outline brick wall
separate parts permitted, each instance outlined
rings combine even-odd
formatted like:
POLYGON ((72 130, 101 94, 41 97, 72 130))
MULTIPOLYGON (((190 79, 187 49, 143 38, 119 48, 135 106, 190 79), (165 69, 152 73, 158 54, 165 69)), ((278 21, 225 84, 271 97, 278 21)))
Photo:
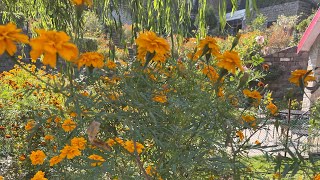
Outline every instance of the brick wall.
POLYGON ((277 52, 264 57, 265 59, 265 63, 269 65, 270 69, 269 73, 266 78, 266 83, 269 84, 269 89, 274 92, 272 96, 280 100, 286 96, 290 96, 291 95, 298 99, 299 101, 302 100, 303 95, 295 85, 291 84, 288 80, 291 74, 291 72, 297 69, 307 69, 308 61, 308 56, 309 56, 308 52, 304 52, 297 54, 297 46, 291 47, 277 52))

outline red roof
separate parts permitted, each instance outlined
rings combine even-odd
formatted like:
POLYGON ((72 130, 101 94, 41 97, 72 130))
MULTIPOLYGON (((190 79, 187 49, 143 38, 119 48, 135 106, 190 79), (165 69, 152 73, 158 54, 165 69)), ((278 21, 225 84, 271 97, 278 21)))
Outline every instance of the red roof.
POLYGON ((310 24, 304 33, 298 45, 297 52, 298 53, 301 51, 309 51, 311 47, 314 43, 320 33, 320 9, 318 9, 318 10, 310 24))

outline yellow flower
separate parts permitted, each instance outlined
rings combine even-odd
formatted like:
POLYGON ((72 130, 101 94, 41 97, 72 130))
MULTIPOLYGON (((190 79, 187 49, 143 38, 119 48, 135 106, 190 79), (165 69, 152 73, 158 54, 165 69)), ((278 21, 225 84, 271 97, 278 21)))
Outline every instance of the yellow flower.
POLYGON ((256 145, 260 145, 262 143, 258 140, 256 140, 255 143, 256 145))
POLYGON ((44 54, 43 63, 43 64, 48 65, 52 67, 56 67, 57 53, 63 58, 68 61, 71 61, 75 59, 78 55, 78 50, 75 44, 69 42, 70 38, 65 32, 48 31, 42 30, 38 30, 36 31, 39 35, 39 37, 32 39, 30 42, 32 49, 30 53, 32 59, 37 59, 42 54, 44 54))
POLYGON ((31 130, 35 127, 36 123, 34 120, 29 120, 25 126, 25 130, 30 131, 31 130))
POLYGON ((38 171, 34 176, 34 177, 30 179, 32 180, 49 180, 43 176, 45 176, 45 173, 41 171, 38 171))
POLYGON ((239 137, 240 141, 243 141, 244 137, 244 133, 243 135, 242 131, 237 131, 236 134, 237 137, 239 137))
POLYGON ((320 172, 319 174, 315 175, 314 180, 320 180, 320 172))
POLYGON ((271 102, 265 107, 270 111, 270 112, 273 116, 274 115, 277 113, 278 109, 276 105, 271 102))
POLYGON ((80 58, 75 62, 78 66, 78 68, 80 68, 85 65, 85 66, 90 67, 94 67, 99 68, 101 69, 104 65, 104 56, 102 54, 95 52, 87 52, 82 54, 81 54, 80 58))
POLYGON ((279 172, 275 173, 273 175, 274 180, 275 179, 280 179, 281 176, 279 172))
POLYGON ((87 142, 83 137, 77 138, 79 137, 76 137, 72 139, 71 142, 71 146, 77 147, 81 150, 84 150, 87 142))
POLYGON ((167 96, 165 95, 155 95, 152 99, 153 101, 161 103, 166 103, 167 101, 167 96))
MULTIPOLYGON (((134 142, 132 140, 130 141, 126 141, 124 144, 124 148, 131 153, 133 153, 135 150, 134 146, 134 142)), ((142 153, 142 151, 144 147, 141 143, 136 142, 136 150, 138 154, 142 153)))
POLYGON ((81 5, 85 5, 86 4, 88 6, 92 6, 93 3, 92 0, 72 0, 72 3, 78 6, 81 5))
POLYGON ((217 57, 218 60, 217 65, 218 67, 223 68, 234 74, 235 74, 236 68, 241 69, 239 70, 243 71, 243 67, 242 67, 240 58, 237 52, 233 51, 226 51, 223 53, 224 54, 217 57))
POLYGON ((30 158, 32 165, 34 165, 43 164, 44 160, 46 157, 45 153, 43 151, 39 150, 35 151, 32 151, 31 156, 30 154, 30 158))
POLYGON ((80 156, 81 155, 81 151, 79 150, 77 146, 72 146, 66 145, 61 151, 60 157, 61 156, 63 158, 67 157, 68 159, 72 159, 77 156, 80 156))
POLYGON ((12 57, 17 50, 15 43, 16 42, 29 43, 28 36, 25 35, 20 33, 22 31, 21 29, 17 29, 16 25, 13 23, 11 22, 6 25, 0 25, 0 55, 1 55, 6 51, 12 57))
POLYGON ((208 36, 204 39, 200 40, 200 43, 198 47, 198 50, 194 56, 196 56, 193 58, 199 58, 203 53, 208 54, 213 54, 211 55, 216 56, 220 55, 220 50, 217 44, 217 41, 213 38, 209 36, 208 36))
POLYGON ((94 154, 92 156, 91 154, 88 158, 92 160, 98 161, 99 162, 95 162, 91 163, 91 166, 99 166, 106 160, 104 158, 98 155, 94 154))
POLYGON ((67 119, 63 122, 62 127, 66 133, 67 132, 74 130, 76 128, 76 124, 73 120, 69 119, 67 119))
POLYGON ((121 138, 117 137, 116 136, 115 141, 122 146, 124 145, 124 142, 121 138))
POLYGON ((50 162, 50 166, 53 166, 59 163, 63 160, 63 157, 59 155, 57 156, 52 157, 49 161, 50 162))
POLYGON ((248 123, 254 121, 255 121, 255 117, 250 115, 242 115, 242 119, 246 122, 248 123))
POLYGON ((300 79, 302 79, 303 77, 303 81, 305 85, 310 81, 315 81, 315 77, 311 75, 313 74, 312 72, 307 76, 304 78, 304 77, 307 72, 309 71, 307 70, 296 70, 291 73, 291 77, 289 79, 290 82, 297 85, 298 86, 300 86, 300 79))
POLYGON ((140 33, 138 38, 135 41, 138 46, 138 53, 137 57, 143 65, 144 63, 145 65, 147 52, 152 53, 150 54, 155 53, 154 58, 153 56, 152 60, 159 63, 164 63, 169 55, 170 47, 168 42, 163 38, 159 37, 153 32, 149 31, 145 31, 140 33))
POLYGON ((50 141, 54 139, 54 136, 50 135, 46 135, 44 138, 45 140, 50 141))
POLYGON ((145 170, 148 175, 151 176, 155 175, 156 173, 155 169, 150 165, 148 166, 147 166, 145 170))
POLYGON ((69 115, 74 118, 75 117, 77 116, 77 113, 73 112, 72 111, 69 115))
POLYGON ((108 146, 112 147, 116 142, 112 139, 109 138, 107 141, 108 146))
POLYGON ((224 97, 224 92, 222 87, 219 87, 218 96, 219 97, 224 97))
POLYGON ((210 80, 214 82, 218 80, 217 79, 219 78, 219 76, 215 69, 213 69, 215 68, 209 65, 205 65, 205 66, 202 71, 203 74, 207 76, 210 80))
POLYGON ((0 176, 0 180, 4 180, 4 177, 2 176, 0 176))
POLYGON ((262 98, 261 94, 257 91, 256 90, 252 91, 251 91, 247 89, 243 90, 244 95, 248 97, 256 100, 257 101, 253 104, 257 105, 255 106, 259 105, 262 98))
POLYGON ((106 66, 110 69, 115 69, 117 66, 115 62, 110 60, 108 60, 106 64, 106 66))

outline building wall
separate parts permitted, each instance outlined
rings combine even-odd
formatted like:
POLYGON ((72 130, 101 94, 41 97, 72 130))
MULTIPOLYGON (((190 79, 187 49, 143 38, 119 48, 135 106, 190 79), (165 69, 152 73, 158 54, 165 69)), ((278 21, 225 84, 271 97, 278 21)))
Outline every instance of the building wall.
MULTIPOLYGON (((320 79, 320 69, 315 70, 316 66, 317 67, 320 67, 320 36, 318 36, 316 40, 310 49, 309 54, 308 65, 307 69, 309 70, 313 70, 315 71, 313 71, 317 81, 319 81, 320 79)), ((303 100, 302 110, 307 110, 319 99, 320 95, 320 89, 317 90, 313 93, 311 93, 311 91, 307 89, 305 89, 306 94, 304 95, 303 100)), ((315 86, 317 84, 314 82, 309 82, 308 86, 311 87, 315 86)))
POLYGON ((303 95, 296 86, 290 83, 288 79, 290 78, 291 72, 297 69, 306 69, 308 62, 308 52, 304 52, 297 54, 297 46, 291 47, 283 50, 264 57, 265 61, 270 67, 269 73, 266 77, 266 82, 269 86, 268 87, 273 93, 273 97, 279 100, 283 99, 286 96, 293 96, 301 102, 303 95))

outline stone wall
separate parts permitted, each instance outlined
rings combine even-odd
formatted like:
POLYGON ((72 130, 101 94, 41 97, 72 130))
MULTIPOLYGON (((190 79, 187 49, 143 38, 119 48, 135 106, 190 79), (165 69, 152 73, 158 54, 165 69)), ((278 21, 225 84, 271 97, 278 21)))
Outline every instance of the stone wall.
POLYGON ((269 65, 270 67, 269 73, 266 77, 266 83, 269 84, 269 88, 273 93, 273 97, 279 100, 283 99, 286 96, 292 96, 300 101, 302 100, 303 95, 301 91, 295 85, 291 84, 288 80, 290 78, 291 72, 297 69, 306 69, 308 62, 308 52, 304 52, 297 54, 297 46, 291 47, 277 52, 264 57, 265 59, 265 63, 269 65))
POLYGON ((273 6, 262 8, 258 11, 267 17, 267 22, 273 22, 277 21, 278 17, 278 16, 283 15, 287 16, 302 15, 300 18, 302 19, 312 13, 313 4, 309 3, 311 2, 299 1, 295 1, 291 2, 288 2, 286 3, 273 6))

